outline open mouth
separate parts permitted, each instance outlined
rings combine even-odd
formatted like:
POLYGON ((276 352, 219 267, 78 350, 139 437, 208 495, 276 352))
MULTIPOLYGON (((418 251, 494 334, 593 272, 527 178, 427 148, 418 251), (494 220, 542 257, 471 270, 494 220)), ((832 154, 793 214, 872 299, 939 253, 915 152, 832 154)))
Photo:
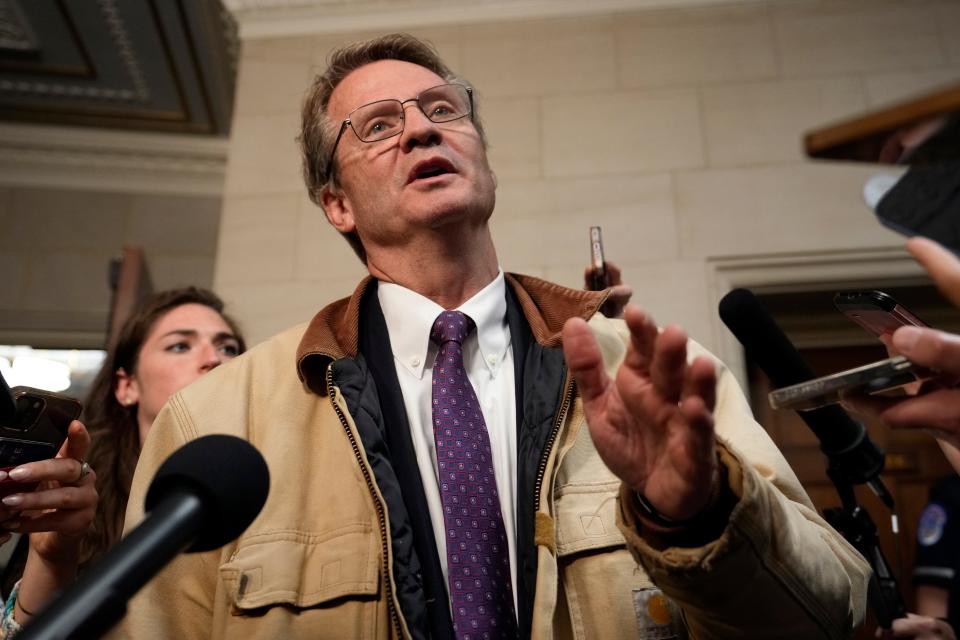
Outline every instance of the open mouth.
POLYGON ((451 163, 445 159, 441 158, 436 158, 425 161, 416 164, 410 173, 408 182, 413 182, 419 180, 426 180, 447 174, 456 173, 455 169, 451 163))

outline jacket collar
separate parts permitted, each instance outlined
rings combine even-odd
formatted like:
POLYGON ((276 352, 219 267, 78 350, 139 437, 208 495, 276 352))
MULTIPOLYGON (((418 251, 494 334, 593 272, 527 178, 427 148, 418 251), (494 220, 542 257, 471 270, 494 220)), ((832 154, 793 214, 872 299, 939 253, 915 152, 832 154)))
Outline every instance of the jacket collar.
MULTIPOLYGON (((320 310, 308 325, 297 350, 297 366, 299 378, 314 392, 326 394, 326 368, 330 362, 346 357, 357 356, 360 301, 368 287, 375 283, 374 278, 367 276, 358 286, 350 297, 338 300, 320 310)), ((607 293, 572 289, 536 277, 505 273, 506 281, 516 295, 535 340, 544 347, 560 347, 562 326, 568 318, 578 316, 587 319, 595 313, 607 297, 607 293)))

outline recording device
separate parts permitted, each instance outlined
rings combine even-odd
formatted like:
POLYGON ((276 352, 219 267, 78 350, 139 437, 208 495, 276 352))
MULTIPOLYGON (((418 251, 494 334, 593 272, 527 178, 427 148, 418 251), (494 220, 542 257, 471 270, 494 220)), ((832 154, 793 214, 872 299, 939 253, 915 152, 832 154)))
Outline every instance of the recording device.
MULTIPOLYGON (((744 347, 748 358, 755 362, 768 376, 775 387, 785 387, 814 379, 815 374, 762 305, 748 289, 734 289, 720 301, 719 311, 722 320, 744 347)), ((884 465, 884 452, 869 438, 863 425, 853 419, 836 404, 798 413, 819 439, 823 453, 836 462, 851 483, 865 483, 877 478, 884 465)))
POLYGON ((833 299, 835 307, 854 322, 876 337, 889 336, 900 327, 909 325, 923 327, 927 326, 919 317, 907 308, 899 303, 891 296, 879 290, 857 290, 837 292, 833 299))
POLYGON ((125 614, 128 600, 169 561, 181 551, 198 552, 216 549, 240 535, 258 515, 266 500, 269 489, 269 472, 264 459, 252 445, 240 438, 224 435, 209 435, 190 442, 176 451, 162 464, 150 486, 145 500, 146 518, 93 566, 68 590, 40 611, 18 636, 22 640, 81 638, 95 638, 106 632, 125 614))
MULTIPOLYGON (((4 379, 0 390, 1 402, 8 405, 3 412, 3 421, 0 425, 0 470, 8 471, 22 464, 55 457, 66 438, 70 423, 79 417, 82 410, 81 402, 69 397, 29 387, 19 386, 9 389, 4 379)), ((5 478, 0 484, 0 498, 10 494, 31 491, 36 487, 36 483, 21 483, 5 478)))
MULTIPOLYGON (((588 278, 588 289, 592 291, 601 291, 611 286, 605 260, 602 240, 601 227, 592 225, 589 232, 590 240, 590 274, 588 278)), ((615 310, 611 302, 607 301, 601 305, 600 312, 604 315, 609 317, 613 315, 615 310)))
POLYGON ((768 396, 771 407, 775 409, 790 409, 800 411, 805 411, 837 403, 845 396, 855 394, 875 394, 889 391, 905 385, 924 380, 934 375, 930 370, 916 365, 902 355, 844 371, 817 378, 771 391, 768 396))

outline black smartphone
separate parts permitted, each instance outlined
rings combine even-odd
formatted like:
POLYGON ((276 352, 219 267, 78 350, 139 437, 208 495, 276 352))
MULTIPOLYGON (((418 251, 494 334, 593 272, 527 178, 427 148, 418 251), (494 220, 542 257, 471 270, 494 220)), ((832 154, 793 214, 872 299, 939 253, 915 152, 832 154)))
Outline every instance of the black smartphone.
MULTIPOLYGON (((960 210, 960 163, 954 160, 919 166, 913 166, 889 188, 876 204, 875 211, 878 220, 887 227, 906 236, 920 235, 935 240, 960 256, 960 226, 956 223, 960 210)), ((960 119, 952 124, 954 135, 952 139, 954 146, 960 131, 960 119)))
MULTIPOLYGON (((82 409, 81 403, 73 398, 29 387, 19 386, 11 389, 16 411, 0 427, 0 469, 7 471, 22 464, 55 457, 66 438, 70 423, 79 417, 82 409)), ((13 493, 28 491, 35 487, 5 479, 0 482, 0 497, 13 493)))
POLYGON ((833 301, 837 309, 850 319, 876 337, 889 336, 901 326, 910 325, 924 327, 928 326, 919 317, 907 308, 899 303, 891 296, 881 291, 875 290, 838 291, 835 295, 833 301))
POLYGON ((854 394, 874 394, 889 391, 902 386, 927 379, 935 374, 914 364, 903 355, 848 370, 817 378, 772 391, 768 395, 770 406, 776 409, 809 410, 840 402, 844 396, 854 394))

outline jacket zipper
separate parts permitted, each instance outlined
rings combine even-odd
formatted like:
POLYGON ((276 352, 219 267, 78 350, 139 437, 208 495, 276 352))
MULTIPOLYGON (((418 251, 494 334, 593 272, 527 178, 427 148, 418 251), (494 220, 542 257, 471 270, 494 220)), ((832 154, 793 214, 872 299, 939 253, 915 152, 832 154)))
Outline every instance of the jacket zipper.
POLYGON ((359 444, 350 428, 342 411, 336 402, 334 387, 332 383, 332 364, 327 367, 326 381, 328 392, 332 405, 348 438, 375 505, 381 536, 383 585, 387 601, 388 613, 398 638, 403 638, 402 627, 396 609, 393 596, 390 577, 388 539, 385 509, 377 494, 370 472, 364 463, 359 444))
POLYGON ((569 409, 574 393, 574 383, 571 375, 568 371, 565 386, 565 394, 552 429, 545 446, 538 468, 535 487, 534 502, 534 513, 538 513, 540 509, 540 504, 542 485, 545 473, 547 462, 559 431, 569 409))

